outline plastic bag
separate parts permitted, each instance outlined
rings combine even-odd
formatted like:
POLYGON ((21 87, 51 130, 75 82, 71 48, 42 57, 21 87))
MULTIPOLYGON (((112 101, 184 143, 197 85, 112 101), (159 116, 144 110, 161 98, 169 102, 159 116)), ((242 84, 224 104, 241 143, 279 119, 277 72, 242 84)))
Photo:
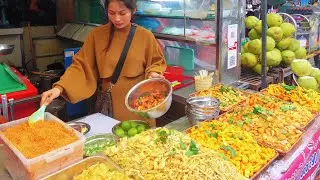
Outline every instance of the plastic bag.
POLYGON ((181 6, 182 7, 186 6, 186 16, 193 18, 198 18, 203 19, 207 17, 209 8, 210 8, 210 0, 180 0, 179 2, 181 6))

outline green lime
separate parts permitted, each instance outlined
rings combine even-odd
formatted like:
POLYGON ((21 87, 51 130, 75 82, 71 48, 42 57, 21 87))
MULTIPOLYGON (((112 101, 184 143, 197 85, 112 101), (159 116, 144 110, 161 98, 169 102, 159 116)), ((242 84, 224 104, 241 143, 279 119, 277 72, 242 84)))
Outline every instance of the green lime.
POLYGON ((135 136, 138 132, 136 128, 131 128, 130 130, 129 128, 128 135, 130 137, 135 136))
POLYGON ((131 128, 136 128, 138 124, 136 122, 132 121, 130 122, 131 124, 131 128))
POLYGON ((129 121, 125 121, 121 123, 121 127, 123 130, 128 131, 131 127, 131 123, 129 121))
POLYGON ((118 128, 115 130, 115 134, 120 137, 124 137, 125 135, 125 131, 123 129, 119 128, 118 128))
POLYGON ((137 126, 137 130, 139 134, 140 133, 144 131, 146 130, 144 129, 146 129, 144 125, 140 124, 137 126))

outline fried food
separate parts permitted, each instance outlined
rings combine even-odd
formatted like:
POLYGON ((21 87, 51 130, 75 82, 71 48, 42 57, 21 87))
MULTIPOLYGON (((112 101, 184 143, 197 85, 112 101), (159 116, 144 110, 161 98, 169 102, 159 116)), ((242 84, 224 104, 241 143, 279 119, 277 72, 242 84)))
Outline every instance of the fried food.
POLYGON ((194 142, 191 138, 180 132, 163 128, 161 128, 148 130, 130 138, 122 138, 116 146, 109 147, 105 150, 105 154, 108 156, 125 171, 128 176, 135 179, 158 180, 166 180, 195 179, 237 180, 245 179, 236 169, 232 163, 223 159, 218 153, 208 148, 200 146, 194 142))

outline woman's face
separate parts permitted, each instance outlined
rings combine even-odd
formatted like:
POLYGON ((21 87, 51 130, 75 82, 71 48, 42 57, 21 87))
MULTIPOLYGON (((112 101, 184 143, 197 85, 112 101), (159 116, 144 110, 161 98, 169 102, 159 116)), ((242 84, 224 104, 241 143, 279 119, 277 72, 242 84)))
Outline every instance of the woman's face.
POLYGON ((131 20, 132 16, 134 12, 126 7, 122 1, 116 0, 114 0, 110 2, 108 6, 108 17, 115 27, 119 29, 123 28, 129 24, 131 20))

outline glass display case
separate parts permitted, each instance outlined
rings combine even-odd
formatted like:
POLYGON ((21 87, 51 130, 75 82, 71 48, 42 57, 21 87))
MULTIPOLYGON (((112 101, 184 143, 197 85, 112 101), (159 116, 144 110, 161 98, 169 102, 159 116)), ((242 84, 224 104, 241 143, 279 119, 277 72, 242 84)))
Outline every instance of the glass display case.
POLYGON ((192 73, 200 69, 205 69, 216 72, 216 81, 223 83, 231 83, 239 80, 240 76, 240 62, 239 58, 240 48, 240 31, 245 13, 245 4, 239 0, 137 0, 137 11, 133 19, 135 23, 152 31, 163 49, 166 56, 167 63, 170 65, 179 65, 184 67, 186 73, 192 73), (181 58, 176 58, 180 55, 183 54, 181 58))
MULTIPOLYGON (((205 69, 211 72, 214 71, 216 75, 215 81, 227 84, 235 82, 240 79, 240 48, 241 42, 240 37, 244 37, 245 2, 238 0, 137 0, 137 11, 133 18, 133 22, 152 31, 157 39, 162 48, 169 65, 178 65, 184 68, 185 75, 193 76, 196 70, 205 69)), ((79 42, 83 42, 89 31, 100 24, 94 24, 74 22, 69 22, 61 29, 57 35, 64 39, 69 39, 79 42)))
POLYGON ((310 52, 317 50, 318 46, 317 46, 318 26, 319 26, 318 21, 319 23, 319 18, 317 15, 313 14, 314 15, 308 15, 295 14, 291 15, 295 20, 297 23, 297 33, 296 37, 300 42, 301 46, 304 47, 310 52))

